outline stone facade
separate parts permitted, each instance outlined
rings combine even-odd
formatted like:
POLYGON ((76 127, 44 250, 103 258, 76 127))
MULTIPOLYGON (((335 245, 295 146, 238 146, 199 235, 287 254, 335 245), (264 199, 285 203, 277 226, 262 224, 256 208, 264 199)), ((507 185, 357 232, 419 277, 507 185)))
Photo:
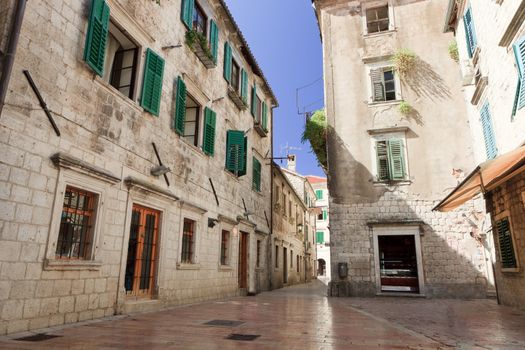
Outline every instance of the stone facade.
POLYGON ((315 176, 307 176, 307 178, 315 192, 316 196, 316 206, 317 210, 316 223, 316 246, 317 260, 318 278, 327 284, 331 280, 330 255, 330 220, 329 199, 329 195, 326 178, 315 176), (320 235, 321 240, 317 240, 317 235, 320 235))
MULTIPOLYGON (((130 99, 90 69, 83 58, 92 1, 43 1, 27 2, 15 63, 0 122, 0 149, 3 155, 0 165, 0 334, 23 331, 128 312, 133 312, 257 292, 269 289, 268 262, 271 168, 263 159, 271 152, 272 108, 278 104, 223 0, 196 0, 209 20, 213 19, 218 28, 217 67, 208 69, 185 43, 186 28, 181 19, 181 1, 146 1, 106 0, 110 15, 110 30, 120 29, 138 48, 135 89, 130 99), (62 207, 71 187, 87 191, 91 199, 90 245, 80 259, 57 259, 59 232, 68 213, 62 207), (200 104, 216 112, 214 152, 209 156, 201 148, 205 140, 201 130, 194 145, 173 130, 177 76, 185 81, 188 94, 200 104), (154 226, 139 226, 155 232, 152 265, 149 275, 152 279, 145 294, 130 292, 127 282, 140 283, 133 274, 127 275, 131 245, 129 232, 137 227, 134 214, 149 211, 148 218, 156 217, 154 226), (268 106, 267 132, 255 124, 249 108, 240 108, 228 93, 228 83, 223 77, 224 43, 229 41, 233 58, 246 71, 250 89, 255 83, 259 99, 268 106), (146 49, 151 49, 165 61, 162 79, 155 82, 162 86, 158 116, 143 110, 141 92, 146 49), (247 131, 246 176, 236 176, 225 169, 227 130, 247 131), (55 134, 22 71, 29 70, 62 135, 55 134), (152 175, 151 170, 159 165, 152 143, 156 146, 160 159, 170 170, 165 177, 152 175), (260 162, 260 189, 254 189, 253 159, 260 162), (243 258, 239 258, 241 235, 246 239, 243 258), (241 276, 241 259, 245 274, 241 276)), ((2 1, 1 14, 6 12, 2 1)))
POLYGON ((469 128, 461 92, 462 84, 456 73, 456 63, 448 57, 447 46, 454 36, 442 33, 442 20, 436 14, 445 13, 447 1, 324 1, 314 1, 323 43, 325 102, 328 125, 328 186, 330 193, 331 274, 330 295, 337 296, 357 295, 364 296, 405 291, 434 297, 484 297, 487 289, 487 272, 483 246, 470 236, 471 228, 467 218, 480 209, 473 204, 461 211, 445 214, 433 212, 433 208, 445 193, 458 183, 453 174, 458 169, 464 172, 474 166, 474 157, 470 148, 469 128), (391 60, 395 56, 412 62, 405 74, 399 74, 391 60), (409 108, 400 109, 403 101, 409 104, 409 108))
POLYGON ((487 198, 487 206, 493 220, 494 233, 497 253, 496 257, 495 272, 498 290, 498 297, 501 303, 522 308, 525 308, 525 273, 522 266, 525 262, 525 173, 522 169, 521 173, 508 180, 502 185, 491 191, 487 198), (502 265, 500 243, 497 237, 497 225, 498 221, 505 218, 510 218, 510 233, 513 243, 514 252, 518 266, 514 269, 505 269, 502 265))
MULTIPOLYGON (((271 241, 269 245, 270 253, 271 288, 274 289, 293 284, 306 282, 315 277, 315 251, 313 247, 313 232, 311 228, 316 226, 309 208, 301 196, 297 192, 285 173, 275 162, 273 168, 273 224, 271 241)), ((304 190, 304 181, 301 186, 304 190)))
MULTIPOLYGON (((465 102, 473 140, 472 145, 477 163, 482 163, 490 159, 511 151, 525 144, 525 108, 519 101, 518 82, 525 71, 520 72, 520 59, 516 52, 525 38, 525 3, 521 1, 464 1, 450 1, 445 20, 445 30, 455 33, 458 50, 458 61, 462 79, 465 102), (476 40, 474 44, 467 42, 468 37, 465 22, 468 11, 470 15, 476 40), (488 121, 480 116, 484 106, 488 106, 489 116, 488 121), (489 122, 490 127, 483 126, 489 122)), ((511 225, 510 231, 514 241, 518 264, 523 263, 524 256, 523 195, 523 174, 514 175, 495 189, 490 189, 489 194, 485 197, 490 218, 487 216, 486 245, 490 247, 495 246, 496 250, 491 250, 499 301, 508 305, 525 307, 525 276, 520 266, 515 272, 502 267, 497 222, 509 216, 511 225)))

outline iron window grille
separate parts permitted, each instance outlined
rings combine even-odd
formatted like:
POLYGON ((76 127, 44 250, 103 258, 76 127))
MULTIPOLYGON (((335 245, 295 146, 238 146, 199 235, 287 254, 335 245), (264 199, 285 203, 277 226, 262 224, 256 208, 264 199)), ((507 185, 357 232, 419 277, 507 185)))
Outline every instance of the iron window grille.
POLYGON ((64 198, 58 240, 56 250, 56 258, 61 259, 90 259, 90 254, 92 249, 93 231, 95 220, 95 209, 96 201, 98 196, 93 193, 69 186, 67 185, 64 198))
POLYGON ((181 254, 181 262, 190 264, 194 262, 194 246, 195 230, 196 222, 193 220, 185 218, 184 220, 183 229, 182 247, 181 254))

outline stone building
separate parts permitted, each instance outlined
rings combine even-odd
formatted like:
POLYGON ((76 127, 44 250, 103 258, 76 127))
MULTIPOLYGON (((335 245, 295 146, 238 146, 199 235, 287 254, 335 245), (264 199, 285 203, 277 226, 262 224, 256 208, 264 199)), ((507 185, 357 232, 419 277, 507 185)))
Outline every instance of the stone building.
POLYGON ((309 208, 301 196, 295 189, 283 170, 277 164, 273 163, 272 171, 273 181, 273 206, 272 221, 273 225, 270 246, 271 265, 269 267, 271 278, 270 284, 272 289, 309 281, 314 277, 315 253, 313 245, 313 232, 311 228, 315 224, 309 217, 309 208))
POLYGON ((328 185, 330 196, 331 274, 329 294, 334 296, 406 293, 440 297, 484 297, 488 288, 484 246, 470 235, 471 229, 468 217, 479 209, 473 204, 451 213, 432 212, 433 208, 447 191, 458 184, 453 174, 474 167, 474 157, 470 145, 469 128, 456 63, 448 56, 448 46, 453 37, 452 33, 444 33, 442 16, 447 6, 447 0, 365 0, 359 1, 337 0, 313 0, 323 42, 325 102, 328 126, 327 152, 328 156, 328 185))
POLYGON ((496 249, 494 269, 499 302, 525 308, 525 273, 522 268, 525 261, 525 74, 525 1, 497 1, 483 0, 479 1, 450 1, 446 12, 445 31, 455 33, 458 51, 457 56, 463 84, 463 93, 472 134, 477 167, 469 169, 470 175, 440 203, 438 209, 445 211, 451 210, 482 192, 491 216, 486 220, 485 229, 480 229, 479 236, 489 245, 494 244, 496 249))
POLYGON ((296 168, 297 156, 289 154, 287 158, 287 168, 280 168, 284 174, 296 193, 306 206, 306 210, 304 218, 304 228, 303 226, 305 245, 305 259, 307 260, 306 277, 306 281, 308 281, 316 276, 317 272, 317 258, 315 246, 315 238, 317 213, 315 195, 314 189, 304 176, 296 172, 296 168))
MULTIPOLYGON (((223 0, 142 1, 114 0, 50 1, 27 1, 5 100, 0 98, 0 189, 0 335, 107 316, 268 290, 267 248, 271 213, 271 166, 264 159, 271 151, 272 110, 278 102, 223 0), (47 105, 38 104, 37 90, 47 105)), ((24 1, 3 1, 0 6, 3 15, 1 49, 4 56, 2 72, 4 79, 9 55, 7 42, 16 37, 15 5, 24 1)))
POLYGON ((330 255, 330 226, 329 195, 327 183, 327 179, 325 177, 313 176, 311 175, 306 177, 308 181, 311 185, 315 192, 316 200, 315 205, 317 209, 315 239, 317 259, 317 273, 319 279, 327 283, 331 280, 330 255))

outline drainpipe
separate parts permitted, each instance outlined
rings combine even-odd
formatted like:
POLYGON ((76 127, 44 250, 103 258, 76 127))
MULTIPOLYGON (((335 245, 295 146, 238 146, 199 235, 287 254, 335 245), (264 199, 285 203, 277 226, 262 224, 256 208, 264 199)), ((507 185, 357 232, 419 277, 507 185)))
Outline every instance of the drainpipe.
POLYGON ((273 212, 273 198, 274 194, 273 187, 274 182, 273 171, 273 137, 274 139, 273 131, 274 129, 273 120, 275 106, 272 106, 272 112, 270 116, 271 130, 270 143, 270 224, 268 241, 267 248, 267 264, 268 284, 269 290, 273 290, 272 281, 272 261, 271 257, 272 247, 273 225, 273 221, 274 217, 273 212))
POLYGON ((0 80, 0 116, 1 116, 4 105, 11 73, 14 62, 17 46, 26 5, 27 0, 18 0, 17 7, 14 16, 11 30, 9 36, 7 51, 5 55, 0 80))

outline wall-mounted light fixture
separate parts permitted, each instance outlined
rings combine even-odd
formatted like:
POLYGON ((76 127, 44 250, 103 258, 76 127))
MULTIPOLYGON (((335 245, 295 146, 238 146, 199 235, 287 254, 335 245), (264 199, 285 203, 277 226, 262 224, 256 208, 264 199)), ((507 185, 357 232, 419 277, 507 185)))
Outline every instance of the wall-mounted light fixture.
POLYGON ((209 228, 213 228, 219 221, 218 219, 210 218, 208 218, 208 226, 209 228))
POLYGON ((165 166, 166 165, 160 165, 153 167, 150 171, 151 175, 158 177, 163 175, 169 172, 171 172, 171 170, 170 168, 165 166))

